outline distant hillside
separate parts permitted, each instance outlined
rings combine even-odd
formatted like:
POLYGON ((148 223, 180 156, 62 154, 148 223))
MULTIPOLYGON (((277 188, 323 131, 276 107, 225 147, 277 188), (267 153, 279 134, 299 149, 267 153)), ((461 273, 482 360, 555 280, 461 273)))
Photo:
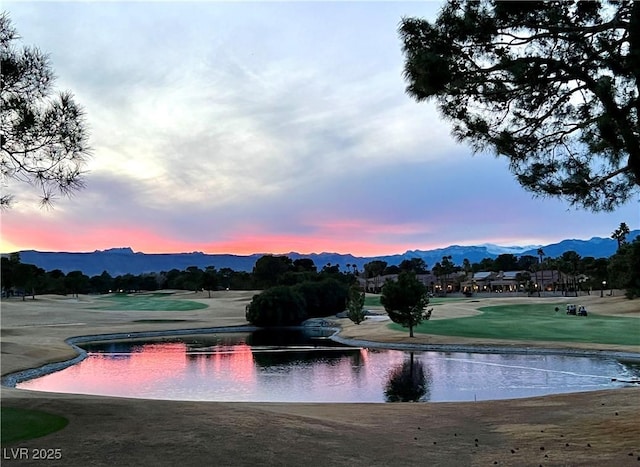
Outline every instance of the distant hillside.
MULTIPOLYGON (((163 254, 147 254, 134 251, 130 248, 114 248, 112 249, 78 253, 60 252, 43 252, 32 250, 20 251, 21 262, 29 264, 34 264, 47 271, 58 269, 66 273, 77 269, 90 276, 98 275, 105 271, 114 276, 130 273, 136 275, 144 273, 166 271, 173 269, 183 270, 190 266, 196 266, 202 269, 212 265, 218 269, 229 268, 238 271, 251 271, 255 263, 263 254, 245 255, 217 254, 211 255, 200 252, 163 254)), ((402 254, 373 257, 358 257, 348 254, 327 253, 309 254, 301 254, 293 252, 287 254, 291 259, 311 258, 319 269, 329 263, 345 269, 347 264, 355 265, 361 270, 364 264, 374 260, 386 261, 390 265, 398 265, 403 259, 422 258, 430 268, 444 256, 451 256, 454 263, 460 266, 465 258, 474 263, 488 257, 493 259, 502 253, 511 253, 517 256, 528 255, 537 256, 537 249, 542 247, 547 257, 558 257, 566 251, 575 251, 582 256, 608 257, 614 254, 617 248, 617 242, 610 238, 593 237, 589 240, 568 239, 554 244, 537 246, 524 251, 522 247, 492 245, 472 246, 453 245, 445 248, 430 250, 411 250, 402 254)), ((627 237, 630 242, 640 235, 640 230, 634 230, 627 237)))
MULTIPOLYGON (((589 240, 580 240, 574 239, 564 240, 558 243, 547 245, 543 247, 545 255, 551 257, 556 257, 561 255, 567 251, 575 251, 584 257, 609 257, 615 253, 618 247, 616 240, 609 238, 594 237, 589 240)), ((633 230, 627 237, 627 241, 631 242, 640 235, 640 230, 633 230)), ((533 249, 522 253, 527 254, 536 255, 537 249, 533 249)))
POLYGON ((116 248, 105 250, 99 250, 92 252, 73 253, 65 252, 43 252, 32 250, 20 251, 21 262, 36 265, 47 271, 58 269, 66 273, 77 269, 90 276, 98 275, 105 271, 114 276, 130 273, 136 275, 144 273, 166 271, 173 269, 183 270, 190 266, 196 266, 202 269, 208 266, 214 266, 219 269, 224 268, 230 268, 237 271, 251 271, 256 261, 261 255, 242 256, 232 255, 208 255, 201 252, 170 254, 147 254, 134 251, 130 248, 116 248))

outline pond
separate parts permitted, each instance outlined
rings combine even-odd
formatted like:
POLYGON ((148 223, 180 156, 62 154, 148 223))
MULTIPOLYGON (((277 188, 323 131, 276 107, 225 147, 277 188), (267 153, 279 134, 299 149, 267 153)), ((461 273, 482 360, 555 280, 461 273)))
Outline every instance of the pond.
POLYGON ((439 402, 506 399, 622 387, 624 383, 612 381, 612 377, 623 380, 640 377, 640 367, 613 359, 554 355, 488 354, 440 352, 417 352, 345 347, 326 339, 313 338, 301 330, 286 331, 184 336, 155 339, 83 344, 89 356, 79 363, 60 371, 20 383, 16 387, 30 390, 156 399, 207 401, 286 402, 356 402, 373 403, 403 401, 439 402))

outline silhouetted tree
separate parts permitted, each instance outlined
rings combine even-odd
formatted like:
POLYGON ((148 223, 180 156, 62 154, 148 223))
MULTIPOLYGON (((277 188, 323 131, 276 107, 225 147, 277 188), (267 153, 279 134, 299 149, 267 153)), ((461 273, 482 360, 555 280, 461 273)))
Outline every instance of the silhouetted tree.
POLYGON ((625 289, 625 295, 631 299, 640 297, 640 236, 633 241, 622 245, 614 255, 610 259, 608 266, 608 274, 610 286, 625 289))
POLYGON ((474 263, 472 264, 473 272, 486 271, 495 271, 496 269, 494 266, 494 260, 491 258, 484 258, 478 263, 474 263))
POLYGON ((630 198, 640 185, 639 81, 640 77, 640 3, 631 1, 611 2, 517 2, 452 0, 447 2, 433 23, 419 18, 403 18, 399 30, 405 56, 404 74, 409 95, 418 101, 434 99, 444 117, 453 122, 453 133, 458 140, 468 141, 475 151, 490 149, 509 160, 509 167, 524 188, 540 195, 559 197, 591 210, 612 210, 630 198))
POLYGON ((543 281, 544 277, 542 276, 540 278, 540 283, 538 283, 538 272, 539 270, 541 274, 543 274, 543 258, 545 255, 544 251, 542 248, 538 248, 537 253, 539 260, 536 270, 537 295, 540 297, 540 293, 543 286, 543 281))
POLYGON ((348 294, 349 286, 344 282, 340 281, 333 277, 326 277, 321 280, 306 281, 294 286, 293 289, 302 295, 306 304, 306 310, 308 317, 322 317, 336 314, 345 310, 348 298, 348 294))
POLYGON ((630 230, 626 223, 622 222, 618 228, 612 233, 611 237, 617 241, 618 245, 618 249, 624 244, 626 243, 626 237, 630 232, 630 230))
POLYGON ((518 258, 515 270, 524 270, 528 271, 533 270, 537 261, 537 257, 530 255, 523 255, 518 258))
POLYGON ((472 265, 469 259, 468 258, 464 258, 463 261, 463 265, 462 267, 464 271, 466 276, 470 276, 469 275, 472 271, 472 265))
POLYGON ((401 271, 399 265, 388 265, 382 272, 382 276, 392 275, 396 275, 400 273, 401 271))
POLYGON ((208 298, 211 298, 211 291, 216 289, 218 285, 218 275, 215 267, 211 266, 205 267, 202 277, 202 285, 204 289, 208 291, 208 298))
POLYGON ((293 267, 295 271, 300 272, 310 272, 314 273, 317 272, 317 268, 312 259, 308 258, 300 258, 293 261, 293 267))
MULTIPOLYGON (((19 37, 6 12, 0 16, 0 59, 1 63, 0 96, 0 119, 1 123, 0 146, 0 164, 3 180, 23 182, 40 190, 41 203, 46 205, 52 202, 56 194, 67 195, 83 187, 83 166, 90 152, 83 111, 75 102, 71 93, 65 92, 53 97, 54 74, 48 56, 35 47, 15 47, 19 37)), ((13 195, 5 191, 0 197, 0 207, 6 208, 13 202, 13 195)))
POLYGON ((438 270, 440 276, 444 276, 444 282, 443 287, 446 293, 448 290, 448 280, 449 276, 458 270, 452 261, 452 255, 447 255, 442 257, 442 263, 436 263, 440 265, 439 272, 438 270))
POLYGON ((361 291, 358 286, 352 286, 349 291, 349 298, 347 304, 348 316, 351 321, 358 325, 365 320, 365 312, 364 308, 365 298, 365 292, 361 291))
POLYGON ((374 260, 363 265, 366 279, 374 278, 374 288, 377 293, 381 285, 380 278, 387 266, 387 262, 380 260, 374 260))
POLYGON ((20 257, 19 253, 12 253, 7 256, 2 256, 0 259, 1 268, 0 275, 2 286, 2 290, 7 296, 11 294, 13 287, 16 286, 17 278, 17 268, 20 263, 20 257))
POLYGON ((398 267, 400 271, 413 272, 416 274, 424 274, 428 271, 426 262, 421 258, 412 258, 410 259, 406 259, 401 262, 398 267))
POLYGON ((287 326, 298 325, 307 318, 306 305, 304 298, 299 292, 288 286, 274 286, 253 297, 252 301, 246 306, 246 320, 257 326, 287 326))
POLYGON ((71 293, 77 297, 81 293, 87 293, 90 285, 89 277, 81 272, 82 271, 76 270, 78 271, 71 271, 66 275, 65 280, 65 286, 71 293))
POLYGON ((107 271, 103 271, 100 275, 92 276, 89 280, 89 284, 92 290, 97 293, 104 294, 110 292, 113 288, 113 279, 111 275, 107 271))
POLYGON ((580 259, 581 259, 580 255, 574 251, 565 251, 558 260, 562 269, 567 273, 571 273, 571 279, 572 287, 576 297, 578 296, 578 289, 577 276, 579 272, 580 259))
POLYGON ((504 253, 497 256, 494 261, 494 267, 499 271, 511 271, 517 269, 517 259, 515 255, 508 253, 504 253))
POLYGON ((182 284, 183 284, 181 288, 194 291, 197 291, 203 288, 203 283, 204 273, 201 269, 196 266, 190 266, 182 273, 183 279, 182 284))
POLYGON ((413 328, 418 325, 424 320, 429 319, 432 309, 424 311, 429 302, 427 289, 425 285, 416 278, 415 274, 406 272, 402 272, 398 277, 397 281, 388 281, 383 285, 380 301, 384 307, 392 321, 401 325, 409 328, 410 337, 414 337, 413 328))
POLYGON ((62 294, 66 294, 67 293, 65 285, 65 276, 64 272, 59 269, 53 269, 55 270, 48 271, 45 278, 46 286, 46 293, 62 294))
POLYGON ((266 288, 274 286, 280 283, 280 280, 284 274, 294 270, 293 262, 288 256, 264 255, 256 261, 253 269, 253 273, 256 284, 259 288, 266 288))
POLYGON ((340 274, 340 268, 339 264, 333 264, 329 262, 322 268, 321 273, 322 275, 327 276, 337 275, 340 274))

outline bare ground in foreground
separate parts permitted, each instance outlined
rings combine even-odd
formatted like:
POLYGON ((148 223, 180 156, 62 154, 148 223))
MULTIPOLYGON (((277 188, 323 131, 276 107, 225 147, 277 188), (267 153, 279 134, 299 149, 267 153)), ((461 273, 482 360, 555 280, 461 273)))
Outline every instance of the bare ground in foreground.
MULTIPOLYGON (((3 451, 3 465, 53 465, 76 466, 99 465, 273 465, 290 466, 315 465, 347 466, 458 465, 526 465, 640 466, 640 387, 501 401, 458 403, 342 404, 270 404, 160 401, 45 393, 1 387, 2 406, 37 409, 65 416, 71 421, 66 428, 45 437, 11 445, 3 451), (33 449, 61 449, 62 459, 45 461, 33 459, 33 449), (29 448, 30 459, 13 460, 11 454, 21 447, 29 448)), ((253 293, 232 291, 213 294, 186 294, 183 298, 196 299, 209 305, 208 309, 184 312, 123 312, 95 309, 95 298, 36 297, 36 301, 2 300, 2 375, 75 356, 63 340, 72 336, 108 333, 239 325, 245 324, 244 307, 253 293)), ((389 331, 384 322, 368 321, 359 326, 340 319, 345 337, 385 342, 437 343, 577 347, 558 343, 483 341, 420 335, 410 340, 406 333, 389 331)), ((590 312, 638 317, 640 333, 640 302, 617 297, 572 297, 571 303, 586 304, 590 312)), ((435 317, 456 316, 477 313, 476 307, 518 301, 550 303, 566 299, 556 298, 506 298, 456 302, 436 307, 435 317)), ((581 348, 640 352, 640 348, 590 345, 581 348)))

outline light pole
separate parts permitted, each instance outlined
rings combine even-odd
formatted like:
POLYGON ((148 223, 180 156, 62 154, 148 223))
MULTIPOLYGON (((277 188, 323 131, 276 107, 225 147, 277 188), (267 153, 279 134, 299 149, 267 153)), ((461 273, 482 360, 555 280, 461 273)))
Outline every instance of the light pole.
POLYGON ((603 296, 603 291, 606 286, 606 281, 603 280, 602 282, 601 293, 601 299, 603 296))

